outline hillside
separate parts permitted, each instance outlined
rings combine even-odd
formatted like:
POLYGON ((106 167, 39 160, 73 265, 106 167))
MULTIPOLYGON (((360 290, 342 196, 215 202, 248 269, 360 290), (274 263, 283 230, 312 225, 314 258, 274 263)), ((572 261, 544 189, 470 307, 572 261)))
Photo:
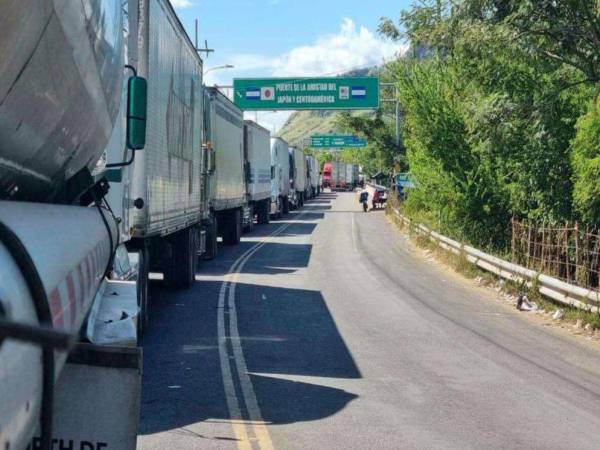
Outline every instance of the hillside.
MULTIPOLYGON (((338 111, 320 111, 297 111, 292 114, 277 134, 291 144, 297 144, 303 139, 315 134, 330 134, 342 132, 335 127, 335 121, 338 111)), ((372 68, 364 69, 348 72, 342 76, 364 76, 375 75, 378 70, 377 66, 372 68)), ((371 114, 368 112, 353 112, 356 114, 371 114)))

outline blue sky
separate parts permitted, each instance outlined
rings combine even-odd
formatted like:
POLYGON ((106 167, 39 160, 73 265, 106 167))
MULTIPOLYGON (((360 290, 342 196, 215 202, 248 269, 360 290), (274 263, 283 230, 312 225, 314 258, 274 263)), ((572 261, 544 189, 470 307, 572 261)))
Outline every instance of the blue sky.
MULTIPOLYGON (((229 85, 233 77, 335 75, 351 69, 379 64, 403 50, 401 45, 383 39, 375 32, 381 16, 398 18, 400 10, 410 6, 410 0, 391 1, 327 0, 316 1, 280 0, 171 0, 190 37, 194 39, 194 20, 199 19, 199 40, 203 43, 206 38, 210 47, 216 50, 205 62, 205 70, 225 64, 233 64, 235 69, 212 71, 204 78, 207 84, 229 85)), ((265 112, 259 114, 259 122, 273 131, 279 128, 290 114, 265 112)))

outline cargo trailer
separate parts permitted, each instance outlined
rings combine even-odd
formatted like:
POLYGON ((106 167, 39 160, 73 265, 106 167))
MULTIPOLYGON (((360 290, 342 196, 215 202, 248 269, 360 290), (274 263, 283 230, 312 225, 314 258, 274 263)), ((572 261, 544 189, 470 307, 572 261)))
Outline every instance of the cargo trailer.
POLYGON ((146 148, 136 158, 126 176, 126 185, 131 236, 130 247, 140 249, 151 270, 163 272, 165 282, 176 287, 190 287, 195 281, 197 255, 205 252, 206 230, 202 223, 209 217, 208 196, 205 182, 208 170, 202 144, 202 127, 203 109, 202 86, 203 63, 168 0, 129 1, 129 41, 128 54, 139 75, 147 78, 148 83, 146 148))
POLYGON ((332 190, 347 190, 347 183, 346 178, 347 174, 346 169, 347 164, 342 162, 337 161, 331 163, 332 167, 332 172, 330 186, 332 190))
POLYGON ((271 172, 272 176, 271 187, 271 217, 278 217, 289 212, 290 206, 290 201, 289 197, 290 189, 290 162, 289 147, 287 142, 280 138, 271 138, 271 172))
POLYGON ((225 245, 233 245, 239 243, 242 233, 244 214, 246 207, 246 189, 244 163, 244 149, 243 112, 215 87, 205 87, 205 103, 204 126, 206 147, 214 154, 214 171, 211 178, 210 187, 210 205, 214 232, 208 238, 209 257, 215 257, 217 244, 217 236, 221 236, 225 245))
POLYGON ((354 164, 346 163, 346 189, 350 190, 354 190, 355 187, 358 186, 358 180, 359 172, 358 165, 354 164))
POLYGON ((296 168, 296 162, 294 156, 293 148, 289 147, 288 151, 289 167, 289 184, 288 201, 291 210, 297 209, 300 205, 299 204, 299 197, 296 190, 295 186, 296 168))
POLYGON ((320 185, 319 180, 320 176, 319 169, 319 164, 317 159, 315 156, 309 155, 307 157, 308 177, 310 181, 310 197, 312 198, 316 196, 320 193, 320 185))
POLYGON ((293 180, 294 184, 294 189, 296 194, 298 206, 303 206, 306 199, 306 190, 308 185, 307 178, 307 172, 305 156, 302 150, 294 147, 290 147, 290 153, 294 161, 294 176, 293 180))
POLYGON ((247 201, 247 206, 249 210, 250 222, 248 227, 252 228, 254 217, 255 215, 258 224, 265 224, 269 223, 271 207, 271 163, 270 132, 253 121, 247 120, 244 123, 244 152, 246 183, 247 201))

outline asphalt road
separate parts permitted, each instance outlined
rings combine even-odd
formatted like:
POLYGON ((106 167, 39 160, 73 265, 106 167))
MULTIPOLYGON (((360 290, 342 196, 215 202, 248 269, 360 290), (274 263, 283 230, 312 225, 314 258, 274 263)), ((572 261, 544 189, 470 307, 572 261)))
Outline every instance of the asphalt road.
POLYGON ((527 319, 442 268, 415 255, 405 237, 395 231, 381 211, 363 213, 353 193, 325 194, 282 220, 257 228, 236 247, 221 247, 218 259, 202 264, 193 290, 168 292, 158 282, 152 285, 151 327, 143 341, 144 361, 142 408, 138 444, 141 449, 324 449, 479 448, 600 449, 600 353, 583 343, 527 319))

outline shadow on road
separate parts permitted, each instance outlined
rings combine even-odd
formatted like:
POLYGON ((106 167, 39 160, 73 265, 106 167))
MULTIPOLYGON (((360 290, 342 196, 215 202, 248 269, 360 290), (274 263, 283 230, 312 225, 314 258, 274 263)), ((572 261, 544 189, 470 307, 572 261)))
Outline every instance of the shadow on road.
MULTIPOLYGON (((314 205, 310 204, 306 204, 302 209, 298 211, 298 214, 300 214, 307 211, 324 210, 328 210, 332 208, 332 206, 328 204, 329 205, 322 205, 316 204, 314 205)), ((292 219, 293 215, 289 217, 292 219)))
MULTIPOLYGON (((268 242, 264 244, 261 248, 243 268, 240 273, 269 274, 294 273, 298 268, 307 267, 309 262, 312 246, 308 244, 285 244, 268 242)), ((224 261, 220 260, 205 263, 200 269, 200 273, 213 276, 223 275, 227 273, 233 260, 229 259, 224 261)), ((242 253, 256 244, 256 242, 243 242, 238 246, 242 253)))
MULTIPOLYGON (((340 389, 287 379, 296 375, 337 378, 360 378, 360 373, 319 291, 271 287, 253 284, 237 284, 236 302, 240 335, 246 360, 263 418, 267 423, 280 424, 317 420, 333 415, 358 396, 340 389)), ((151 325, 142 343, 144 352, 144 370, 142 396, 142 408, 139 431, 143 435, 184 428, 189 425, 208 420, 229 420, 220 368, 217 333, 218 296, 221 282, 199 282, 189 292, 176 294, 154 283, 152 289, 151 325)), ((243 396, 238 399, 243 406, 243 396)))
POLYGON ((322 212, 312 212, 309 210, 303 210, 302 214, 301 215, 297 215, 294 217, 289 219, 296 221, 312 221, 322 219, 324 218, 324 213, 322 212))

